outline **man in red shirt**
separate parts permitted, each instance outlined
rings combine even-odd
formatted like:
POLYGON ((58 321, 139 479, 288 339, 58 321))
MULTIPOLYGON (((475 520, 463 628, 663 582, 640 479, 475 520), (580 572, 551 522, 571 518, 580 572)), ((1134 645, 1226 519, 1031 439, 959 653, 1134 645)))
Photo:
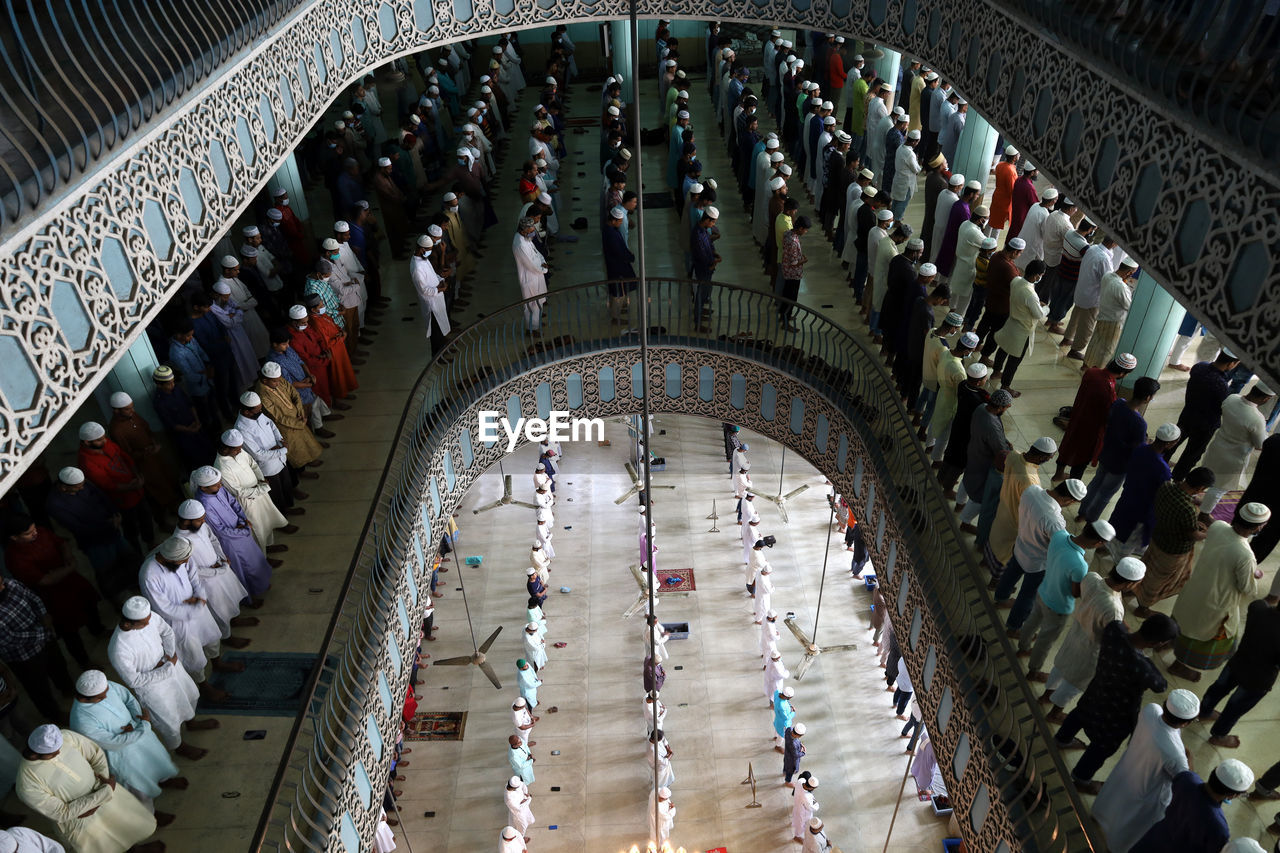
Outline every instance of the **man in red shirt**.
MULTIPOLYGON (((1136 368, 1137 360, 1131 353, 1120 353, 1104 368, 1093 368, 1085 371, 1071 410, 1070 418, 1065 425, 1065 434, 1060 445, 1056 469, 1051 481, 1056 483, 1070 476, 1077 479, 1082 477, 1087 466, 1096 462, 1100 453, 1110 411, 1116 397, 1116 382, 1136 368)), ((1061 417, 1053 419, 1056 425, 1063 426, 1061 417)))
POLYGON ((99 423, 91 421, 82 425, 79 430, 80 445, 78 466, 92 483, 105 493, 121 517, 123 535, 141 552, 145 553, 151 548, 154 538, 153 518, 145 498, 145 481, 133 459, 118 444, 107 438, 105 428, 99 423))
MULTIPOLYGON (((847 75, 847 71, 844 65, 844 49, 845 39, 841 36, 837 36, 828 58, 826 71, 827 77, 827 88, 830 92, 829 100, 839 108, 847 75)), ((838 121, 843 120, 838 117, 838 121)))

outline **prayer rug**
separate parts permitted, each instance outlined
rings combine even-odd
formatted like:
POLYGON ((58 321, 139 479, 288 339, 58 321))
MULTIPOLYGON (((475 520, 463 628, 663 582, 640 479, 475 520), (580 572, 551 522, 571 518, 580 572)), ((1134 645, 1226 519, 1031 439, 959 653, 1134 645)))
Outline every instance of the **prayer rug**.
MULTIPOLYGON (((306 688, 313 669, 319 661, 319 655, 304 653, 250 652, 226 651, 221 656, 225 662, 243 662, 246 668, 240 673, 217 672, 210 675, 210 683, 230 694, 226 702, 214 703, 202 697, 197 708, 201 714, 295 717, 304 699, 306 688)), ((321 698, 328 685, 329 677, 326 672, 317 688, 314 705, 321 698)))
POLYGON ((661 595, 663 591, 672 592, 683 592, 694 591, 696 587, 693 568, 669 569, 658 569, 658 585, 657 595, 661 595))
POLYGON ((643 194, 643 202, 646 210, 653 209, 674 208, 674 201, 669 191, 664 191, 660 192, 648 192, 643 194))
POLYGON ((421 712, 416 713, 413 719, 405 725, 404 736, 405 741, 463 741, 467 712, 421 712))
POLYGON ((1243 490, 1232 490, 1224 494, 1210 515, 1214 520, 1221 520, 1231 523, 1240 500, 1243 495, 1243 490))

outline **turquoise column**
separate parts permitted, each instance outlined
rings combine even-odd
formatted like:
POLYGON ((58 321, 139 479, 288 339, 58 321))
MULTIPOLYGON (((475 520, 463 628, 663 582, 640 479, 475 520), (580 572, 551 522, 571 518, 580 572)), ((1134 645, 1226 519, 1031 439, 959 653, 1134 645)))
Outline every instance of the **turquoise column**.
POLYGON ((1186 311, 1158 282, 1145 272, 1141 272, 1138 277, 1130 310, 1117 347, 1117 352, 1129 352, 1137 358, 1137 368, 1129 374, 1130 380, 1126 384, 1132 386, 1132 381, 1144 376, 1156 378, 1161 374, 1186 311))
MULTIPOLYGON (((274 192, 278 187, 282 187, 288 192, 290 207, 299 218, 304 221, 309 220, 309 212, 306 200, 305 189, 298 168, 295 154, 291 152, 283 162, 277 172, 268 184, 268 192, 274 192)), ((330 234, 329 227, 321 229, 323 233, 330 234)))
POLYGON ((153 371, 160 363, 148 337, 144 332, 131 346, 94 391, 94 396, 109 420, 112 411, 109 403, 110 395, 120 390, 128 393, 133 400, 134 409, 157 431, 163 431, 163 426, 151 403, 151 394, 154 388, 153 371))
POLYGON ((632 69, 630 20, 615 20, 610 23, 610 30, 612 54, 612 75, 623 75, 624 81, 629 81, 632 69))
POLYGON ((950 165, 951 172, 963 174, 967 180, 979 180, 984 186, 984 203, 990 199, 985 189, 992 164, 992 158, 999 135, 997 131, 970 107, 956 150, 955 156, 950 165))
POLYGON ((890 110, 899 103, 899 94, 896 89, 901 60, 901 54, 880 44, 878 48, 884 55, 874 61, 877 75, 894 87, 895 91, 888 105, 890 110))

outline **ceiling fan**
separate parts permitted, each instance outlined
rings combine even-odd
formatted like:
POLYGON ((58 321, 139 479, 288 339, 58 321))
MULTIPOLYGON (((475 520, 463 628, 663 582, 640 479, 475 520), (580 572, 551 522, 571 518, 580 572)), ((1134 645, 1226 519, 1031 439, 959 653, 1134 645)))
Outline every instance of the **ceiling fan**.
POLYGON ((473 646, 473 654, 443 659, 435 662, 436 666, 458 666, 474 664, 481 670, 496 688, 501 689, 502 685, 492 667, 485 656, 494 643, 502 630, 502 625, 494 630, 484 642, 477 647, 474 629, 471 619, 461 568, 461 563, 459 563, 459 582, 463 595, 464 605, 473 646))

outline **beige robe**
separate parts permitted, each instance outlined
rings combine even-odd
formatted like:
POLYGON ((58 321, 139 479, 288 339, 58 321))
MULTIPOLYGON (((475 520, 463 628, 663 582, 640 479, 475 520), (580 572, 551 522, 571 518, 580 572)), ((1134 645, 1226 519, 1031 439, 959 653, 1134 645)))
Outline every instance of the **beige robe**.
POLYGON ((1011 557, 1018 532, 1018 513, 1023 492, 1031 485, 1041 486, 1039 466, 1028 463, 1021 454, 1010 454, 1006 460, 999 504, 990 532, 988 541, 992 552, 1001 563, 1007 563, 1011 557))
POLYGON ((288 382, 281 382, 275 387, 270 386, 260 379, 253 388, 262 401, 264 409, 274 422, 281 433, 288 452, 288 463, 290 467, 301 468, 319 458, 323 449, 309 427, 306 413, 296 388, 288 382))
POLYGON ((214 465, 222 474, 222 484, 237 498, 253 528, 255 539, 264 550, 274 542, 274 529, 287 526, 288 521, 276 507, 269 496, 270 487, 256 462, 246 450, 234 456, 225 456, 220 453, 215 456, 214 465))
POLYGON ((60 836, 74 853, 118 853, 150 837, 156 830, 156 819, 135 796, 118 783, 114 789, 98 781, 97 776, 108 777, 110 772, 105 753, 92 740, 68 729, 62 729, 63 747, 55 757, 45 760, 23 760, 19 769, 16 789, 19 799, 31 809, 54 823, 60 836), (78 816, 95 807, 95 812, 86 819, 78 816))
POLYGON ((1243 621, 1242 612, 1252 600, 1260 596, 1258 581, 1254 574, 1257 564, 1247 539, 1237 534, 1229 523, 1218 520, 1211 525, 1190 578, 1178 596, 1172 612, 1182 634, 1197 640, 1208 641, 1216 637, 1220 629, 1224 628, 1228 637, 1237 638, 1241 635, 1243 621))

